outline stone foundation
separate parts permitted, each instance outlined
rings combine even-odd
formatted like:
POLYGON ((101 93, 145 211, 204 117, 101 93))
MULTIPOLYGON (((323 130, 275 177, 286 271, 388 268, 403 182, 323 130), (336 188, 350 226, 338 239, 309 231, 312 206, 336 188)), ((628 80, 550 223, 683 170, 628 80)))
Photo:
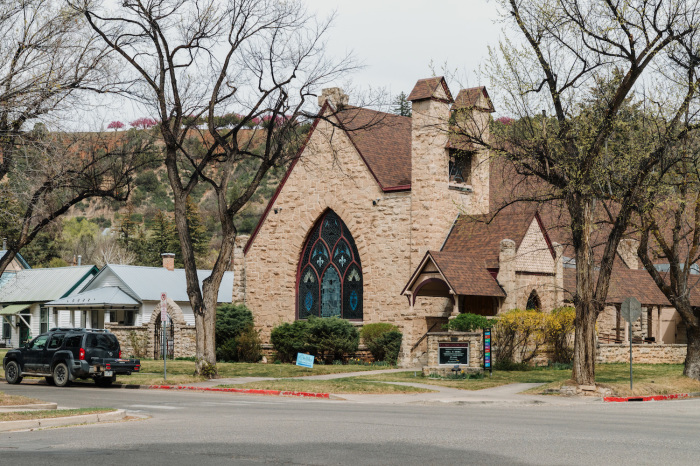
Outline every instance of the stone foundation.
MULTIPOLYGON (((115 335, 119 341, 123 357, 147 358, 150 359, 154 358, 155 325, 151 323, 138 326, 121 326, 115 323, 106 323, 105 328, 115 335)), ((196 331, 194 326, 174 324, 174 357, 194 357, 196 354, 196 331)))
MULTIPOLYGON (((678 344, 632 344, 633 363, 656 364, 680 364, 684 363, 686 355, 686 345, 678 344)), ((596 363, 629 363, 629 344, 601 344, 598 348, 596 359, 596 363)))

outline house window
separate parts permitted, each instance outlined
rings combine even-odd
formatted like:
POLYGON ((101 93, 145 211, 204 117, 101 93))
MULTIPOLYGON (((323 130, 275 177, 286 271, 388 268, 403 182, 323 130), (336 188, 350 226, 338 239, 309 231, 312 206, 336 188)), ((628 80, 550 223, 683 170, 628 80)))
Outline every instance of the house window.
POLYGON ((48 331, 49 324, 48 319, 49 321, 49 313, 47 308, 41 307, 40 310, 40 333, 44 333, 48 331))
POLYGON ((9 340, 11 337, 11 325, 7 318, 3 318, 2 333, 2 338, 5 340, 9 340))
POLYGON ((297 279, 297 315, 301 320, 311 316, 329 317, 336 316, 346 319, 363 319, 363 280, 360 258, 353 238, 343 221, 334 211, 328 210, 313 227, 306 241, 298 268, 297 279))
POLYGON ((450 183, 471 185, 471 174, 473 153, 468 151, 458 150, 450 150, 449 175, 449 181, 450 183))

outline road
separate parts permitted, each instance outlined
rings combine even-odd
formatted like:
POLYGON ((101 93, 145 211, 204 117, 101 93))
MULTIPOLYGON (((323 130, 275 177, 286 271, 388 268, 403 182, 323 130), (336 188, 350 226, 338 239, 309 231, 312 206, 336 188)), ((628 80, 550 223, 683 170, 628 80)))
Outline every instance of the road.
POLYGON ((11 386, 1 382, 0 391, 56 402, 62 407, 117 407, 147 418, 141 420, 23 432, 0 433, 0 464, 91 464, 205 465, 212 464, 419 464, 697 464, 700 457, 700 400, 609 404, 574 404, 570 406, 482 404, 435 406, 369 404, 343 401, 269 397, 206 392, 176 392, 149 390, 99 389, 91 385, 63 388, 25 384, 11 386))

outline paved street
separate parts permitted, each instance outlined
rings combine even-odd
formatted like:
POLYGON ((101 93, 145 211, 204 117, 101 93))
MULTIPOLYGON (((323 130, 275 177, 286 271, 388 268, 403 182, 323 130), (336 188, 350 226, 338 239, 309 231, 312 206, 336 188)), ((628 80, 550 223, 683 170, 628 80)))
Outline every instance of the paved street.
POLYGON ((112 406, 127 409, 132 414, 150 416, 138 421, 0 434, 0 464, 7 464, 231 464, 670 464, 696 464, 700 453, 698 438, 700 419, 700 400, 621 404, 577 403, 566 406, 482 404, 454 405, 390 405, 340 401, 252 396, 223 393, 111 389, 99 389, 89 385, 59 389, 42 385, 21 384, 15 387, 0 382, 0 390, 56 402, 62 407, 112 406))

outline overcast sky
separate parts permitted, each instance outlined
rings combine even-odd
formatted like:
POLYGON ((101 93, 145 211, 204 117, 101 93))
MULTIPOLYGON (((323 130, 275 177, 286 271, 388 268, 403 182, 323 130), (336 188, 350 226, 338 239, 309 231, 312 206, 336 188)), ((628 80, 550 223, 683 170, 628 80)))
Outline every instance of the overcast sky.
MULTIPOLYGON (((498 14, 494 0, 438 0, 431 2, 420 0, 303 0, 307 5, 309 14, 318 14, 322 19, 335 11, 335 19, 327 37, 327 52, 330 57, 341 57, 351 52, 364 67, 346 78, 358 92, 374 89, 382 89, 394 96, 403 91, 408 94, 417 80, 432 76, 431 64, 437 75, 441 75, 445 65, 458 76, 460 82, 449 82, 454 96, 461 84, 465 87, 489 84, 477 74, 479 67, 487 58, 489 45, 497 45, 503 26, 497 22, 498 14)), ((114 120, 128 121, 153 113, 126 100, 113 101, 100 96, 90 99, 94 103, 89 120, 63 123, 82 129, 99 129, 114 120)), ((360 103, 353 99, 352 90, 346 89, 350 95, 350 103, 360 103)), ((345 88, 348 83, 344 80, 334 85, 345 88)))
MULTIPOLYGON (((475 73, 488 55, 487 45, 497 45, 502 26, 495 21, 499 18, 494 0, 439 0, 430 2, 422 0, 306 0, 310 12, 326 15, 335 10, 336 16, 333 27, 328 36, 328 54, 339 56, 350 50, 366 67, 352 76, 353 84, 362 88, 369 86, 386 88, 394 95, 402 91, 408 94, 417 80, 433 75, 429 64, 433 63, 438 74, 446 63, 451 70, 457 70, 469 86, 487 84, 475 73)), ((452 88, 453 94, 459 89, 452 88)), ((450 83, 453 88, 457 83, 450 83)))

